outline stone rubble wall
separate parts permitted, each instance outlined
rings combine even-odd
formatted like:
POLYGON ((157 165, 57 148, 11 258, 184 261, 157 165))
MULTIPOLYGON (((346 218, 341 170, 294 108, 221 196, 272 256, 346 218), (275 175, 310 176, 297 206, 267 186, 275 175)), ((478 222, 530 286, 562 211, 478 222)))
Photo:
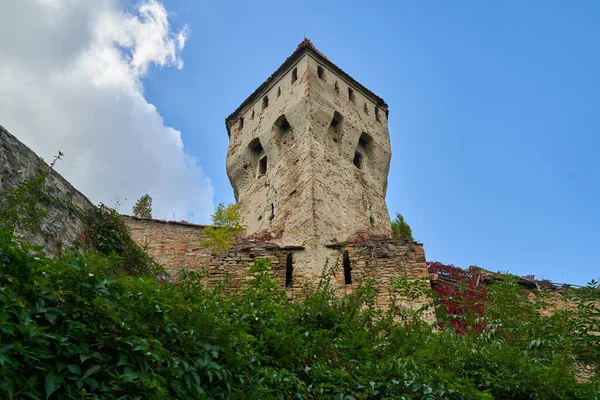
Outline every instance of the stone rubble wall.
MULTIPOLYGON (((77 190, 65 179, 55 171, 52 171, 48 177, 46 184, 52 200, 40 199, 40 205, 46 209, 48 213, 41 223, 41 232, 37 234, 23 231, 16 233, 31 243, 38 245, 44 245, 47 253, 60 252, 73 248, 73 244, 85 227, 82 215, 85 210, 93 205, 88 198, 77 190)), ((35 176, 39 171, 41 163, 45 163, 35 153, 0 125, 0 197, 4 191, 14 188, 22 182, 35 176)))
MULTIPOLYGON (((303 257, 310 257, 310 250, 297 247, 281 247, 271 242, 250 240, 242 242, 222 253, 213 254, 199 243, 204 239, 203 230, 205 226, 181 222, 143 219, 127 216, 122 216, 130 229, 133 238, 139 243, 146 246, 149 254, 157 259, 174 279, 178 278, 181 270, 207 273, 206 281, 210 287, 226 278, 230 281, 232 290, 242 290, 250 276, 246 274, 257 258, 267 258, 271 261, 270 270, 272 275, 287 292, 290 299, 300 298, 305 284, 311 282, 316 285, 321 278, 313 275, 305 275, 302 268, 296 268, 296 262, 303 257), (285 288, 287 258, 291 252, 293 263, 293 287, 285 288)), ((422 245, 418 243, 395 242, 389 239, 373 239, 367 237, 363 240, 338 245, 328 250, 335 256, 328 260, 328 265, 332 269, 334 285, 340 294, 350 292, 367 277, 375 279, 377 292, 376 305, 386 309, 389 305, 391 279, 397 276, 404 275, 416 279, 427 279, 428 275, 424 251, 422 245), (345 285, 342 259, 346 250, 351 264, 352 284, 345 285)))

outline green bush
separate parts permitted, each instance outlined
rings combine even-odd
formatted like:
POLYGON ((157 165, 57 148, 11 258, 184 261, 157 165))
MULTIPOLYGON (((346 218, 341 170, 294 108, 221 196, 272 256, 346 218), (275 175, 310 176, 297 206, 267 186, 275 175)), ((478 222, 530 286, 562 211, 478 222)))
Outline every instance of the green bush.
POLYGON ((404 218, 401 214, 397 213, 395 219, 391 222, 392 234, 392 238, 412 242, 414 239, 412 235, 412 230, 410 226, 405 222, 404 218))
MULTIPOLYGON (((593 383, 576 383, 573 364, 579 344, 560 319, 549 321, 526 312, 519 323, 502 304, 512 295, 512 288, 500 286, 491 296, 497 298, 486 332, 460 335, 449 329, 437 332, 409 318, 403 324, 395 323, 393 312, 383 312, 374 306, 375 287, 369 279, 345 296, 336 297, 328 275, 316 289, 307 289, 305 301, 290 302, 270 274, 267 260, 256 260, 246 290, 233 296, 225 284, 209 289, 202 284, 203 274, 185 272, 177 284, 150 277, 117 274, 122 260, 97 253, 70 254, 60 259, 47 259, 40 250, 0 233, 0 398, 72 399, 191 399, 214 398, 243 399, 506 399, 599 399, 600 389, 593 383), (534 343, 552 333, 552 342, 534 343)), ((400 280, 398 290, 407 289, 400 280)))
POLYGON ((97 251, 106 256, 115 257, 120 260, 117 268, 131 275, 155 274, 154 275, 165 273, 163 268, 151 257, 147 253, 146 248, 140 247, 132 238, 128 227, 119 213, 114 209, 101 204, 96 207, 90 207, 85 214, 86 229, 81 236, 83 246, 87 249, 97 251))

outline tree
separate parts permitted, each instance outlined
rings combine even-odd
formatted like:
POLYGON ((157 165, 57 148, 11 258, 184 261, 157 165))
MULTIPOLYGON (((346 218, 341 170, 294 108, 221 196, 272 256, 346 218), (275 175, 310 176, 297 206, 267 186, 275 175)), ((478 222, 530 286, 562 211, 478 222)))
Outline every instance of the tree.
POLYGON ((402 239, 402 240, 411 242, 415 240, 412 235, 412 231, 409 225, 405 221, 403 216, 398 212, 395 219, 391 222, 392 234, 392 239, 402 239))
POLYGON ((144 194, 140 199, 139 198, 133 208, 133 212, 134 216, 141 218, 152 219, 152 198, 148 194, 144 194))
POLYGON ((207 226, 203 232, 205 237, 201 242, 202 245, 209 248, 216 253, 224 251, 235 245, 236 237, 244 231, 243 227, 240 225, 239 204, 230 204, 226 206, 224 203, 220 203, 215 212, 211 217, 212 221, 212 226, 207 226))

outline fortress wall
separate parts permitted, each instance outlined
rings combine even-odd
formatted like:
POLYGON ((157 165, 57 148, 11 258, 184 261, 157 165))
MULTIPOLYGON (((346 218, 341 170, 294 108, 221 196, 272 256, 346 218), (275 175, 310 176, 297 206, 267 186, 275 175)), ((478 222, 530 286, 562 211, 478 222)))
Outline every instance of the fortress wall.
MULTIPOLYGON (((84 222, 82 216, 83 211, 92 206, 91 202, 56 171, 52 171, 46 182, 50 197, 46 199, 38 199, 40 204, 48 213, 41 223, 41 232, 36 234, 20 230, 16 233, 31 243, 38 245, 44 245, 48 253, 57 252, 73 248, 73 243, 84 228, 84 222)), ((40 165, 45 164, 35 153, 0 125, 0 198, 4 191, 14 188, 22 182, 35 176, 39 171, 40 165)))
MULTIPOLYGON (((290 299, 301 297, 304 284, 310 282, 316 285, 321 277, 303 274, 302 268, 296 268, 297 261, 304 257, 310 257, 311 250, 298 247, 282 247, 268 241, 254 240, 243 241, 225 252, 214 254, 199 244, 204 237, 203 230, 205 226, 180 222, 142 219, 128 216, 123 216, 134 238, 138 243, 148 246, 148 252, 160 262, 171 276, 177 279, 181 269, 198 272, 204 271, 207 275, 205 282, 211 287, 226 278, 231 281, 231 289, 242 290, 250 277, 246 274, 257 258, 270 258, 270 273, 278 281, 281 288, 286 288, 286 270, 288 258, 291 253, 293 285, 286 290, 290 299)), ((333 283, 340 294, 350 292, 366 278, 375 278, 377 293, 377 304, 385 309, 389 304, 391 278, 403 275, 416 279, 428 278, 425 256, 422 244, 416 243, 396 242, 390 239, 372 238, 367 235, 359 237, 356 241, 337 245, 329 249, 333 256, 327 261, 333 276, 333 283), (346 284, 345 280, 343 256, 346 251, 350 262, 352 284, 346 284)))

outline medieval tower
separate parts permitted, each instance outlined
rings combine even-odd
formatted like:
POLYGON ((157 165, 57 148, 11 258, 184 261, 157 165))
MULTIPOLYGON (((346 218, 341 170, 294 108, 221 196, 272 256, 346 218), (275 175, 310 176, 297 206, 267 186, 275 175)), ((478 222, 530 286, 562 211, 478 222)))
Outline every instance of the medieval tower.
POLYGON ((275 72, 246 99, 226 120, 229 142, 226 165, 227 172, 240 208, 242 223, 248 235, 267 232, 273 235, 280 246, 304 249, 295 254, 295 266, 301 269, 303 275, 318 275, 328 259, 336 256, 330 247, 348 240, 362 232, 374 236, 390 236, 390 220, 385 200, 391 155, 390 140, 387 121, 388 108, 386 103, 335 65, 305 39, 275 72))

